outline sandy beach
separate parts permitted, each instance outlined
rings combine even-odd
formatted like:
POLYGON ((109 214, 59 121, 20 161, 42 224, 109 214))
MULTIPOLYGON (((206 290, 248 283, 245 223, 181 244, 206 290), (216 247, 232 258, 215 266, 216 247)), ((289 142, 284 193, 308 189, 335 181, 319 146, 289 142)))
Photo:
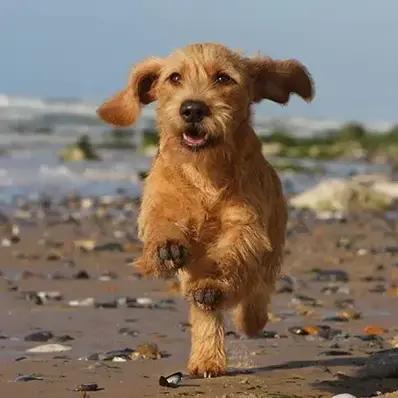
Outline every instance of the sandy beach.
POLYGON ((2 397, 60 397, 80 396, 119 397, 192 396, 217 397, 328 397, 345 392, 365 397, 397 390, 397 378, 388 378, 396 372, 396 359, 376 376, 371 354, 397 346, 398 326, 397 302, 398 296, 398 257, 396 212, 378 213, 365 212, 349 215, 343 220, 318 220, 311 212, 291 210, 283 273, 273 300, 269 322, 262 336, 253 340, 237 334, 229 321, 226 328, 230 370, 227 376, 214 379, 192 379, 185 373, 190 341, 187 304, 176 294, 176 281, 143 280, 131 264, 141 247, 135 236, 135 222, 139 201, 121 195, 97 200, 72 198, 56 204, 48 200, 34 203, 21 201, 16 209, 1 218, 1 248, 0 305, 2 315, 0 329, 0 389, 2 397), (165 376, 178 371, 184 374, 178 388, 160 387, 158 380, 161 375, 165 376), (98 391, 85 393, 75 391, 81 384, 96 383, 98 391), (48 353, 33 353, 28 350, 49 344, 58 345, 41 349, 53 351, 48 353), (22 375, 38 379, 26 381, 22 375))

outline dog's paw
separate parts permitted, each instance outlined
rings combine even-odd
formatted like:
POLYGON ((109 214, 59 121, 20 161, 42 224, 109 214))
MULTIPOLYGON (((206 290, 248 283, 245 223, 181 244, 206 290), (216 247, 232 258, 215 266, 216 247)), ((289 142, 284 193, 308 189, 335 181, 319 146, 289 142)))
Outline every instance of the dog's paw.
POLYGON ((187 248, 183 245, 177 241, 169 240, 164 243, 158 246, 157 251, 158 261, 162 264, 171 263, 167 265, 169 265, 176 270, 182 267, 185 263, 187 258, 188 252, 187 248))
POLYGON ((221 376, 226 373, 226 362, 225 358, 219 361, 211 360, 201 363, 190 362, 188 365, 188 370, 191 375, 205 378, 209 378, 221 376))
POLYGON ((135 261, 135 266, 145 275, 150 275, 167 279, 173 276, 178 270, 180 268, 185 265, 188 257, 188 248, 176 240, 167 240, 159 244, 154 242, 145 246, 142 257, 141 257, 135 261))
POLYGON ((216 309, 222 302, 224 298, 224 294, 220 286, 219 287, 217 283, 213 283, 201 283, 197 286, 193 286, 190 290, 191 300, 200 308, 209 311, 216 309))

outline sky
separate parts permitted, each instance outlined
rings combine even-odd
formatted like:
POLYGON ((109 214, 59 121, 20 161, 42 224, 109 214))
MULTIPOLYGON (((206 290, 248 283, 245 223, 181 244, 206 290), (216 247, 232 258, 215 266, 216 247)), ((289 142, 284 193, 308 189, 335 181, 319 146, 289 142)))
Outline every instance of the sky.
POLYGON ((0 0, 0 93, 11 95, 41 97, 69 97, 100 101, 123 86, 132 64, 150 55, 166 55, 174 49, 193 42, 208 41, 220 42, 234 49, 243 49, 248 55, 260 52, 276 58, 295 58, 301 60, 311 72, 317 87, 317 96, 311 105, 294 98, 286 108, 267 102, 258 107, 257 112, 266 115, 297 116, 346 120, 381 121, 398 121, 398 0, 131 0, 0 0))

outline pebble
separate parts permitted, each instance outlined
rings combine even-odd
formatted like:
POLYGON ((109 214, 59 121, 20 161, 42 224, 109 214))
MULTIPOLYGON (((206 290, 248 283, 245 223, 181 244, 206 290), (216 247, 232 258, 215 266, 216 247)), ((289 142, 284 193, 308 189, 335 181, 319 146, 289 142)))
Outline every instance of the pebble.
POLYGON ((347 272, 342 270, 316 270, 315 278, 314 279, 315 281, 326 282, 347 282, 349 281, 349 277, 347 272))
POLYGON ((127 327, 122 327, 124 328, 120 328, 118 332, 120 334, 133 337, 137 337, 139 334, 140 333, 136 330, 131 329, 127 327))
POLYGON ((87 360, 102 361, 111 361, 115 358, 122 358, 126 360, 131 360, 132 358, 132 354, 133 354, 135 350, 128 348, 127 348, 119 350, 115 350, 103 353, 96 353, 92 354, 85 358, 83 358, 87 360))
POLYGON ((69 351, 73 348, 72 347, 59 344, 45 344, 47 345, 42 345, 31 348, 25 351, 28 353, 56 353, 69 351))
POLYGON ((74 390, 74 391, 79 392, 92 392, 101 390, 96 383, 90 383, 88 384, 81 384, 77 386, 74 390))
POLYGON ((70 300, 68 303, 69 306, 76 307, 86 307, 93 306, 95 302, 94 298, 90 297, 88 298, 77 300, 70 300))
POLYGON ((41 342, 46 342, 54 337, 53 333, 49 331, 38 331, 40 332, 35 332, 26 336, 25 336, 24 340, 26 341, 41 342))

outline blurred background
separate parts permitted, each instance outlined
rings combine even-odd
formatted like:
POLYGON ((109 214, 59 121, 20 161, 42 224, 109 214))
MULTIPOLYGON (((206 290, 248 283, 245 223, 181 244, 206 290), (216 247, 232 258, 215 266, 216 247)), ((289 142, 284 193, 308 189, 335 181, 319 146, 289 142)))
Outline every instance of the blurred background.
POLYGON ((264 140, 264 151, 284 174, 287 191, 298 192, 314 184, 324 176, 345 175, 368 171, 369 167, 377 171, 387 172, 397 163, 396 110, 398 95, 395 84, 398 61, 394 40, 398 35, 398 3, 393 0, 378 2, 363 0, 324 2, 309 0, 305 2, 252 0, 248 1, 142 1, 119 0, 111 3, 105 0, 68 1, 54 0, 1 0, 0 5, 0 37, 1 59, 0 90, 0 202, 9 202, 19 195, 36 196, 40 194, 61 195, 71 191, 94 195, 110 193, 121 187, 139 193, 139 179, 148 169, 157 139, 153 109, 148 108, 138 124, 129 129, 113 129, 98 120, 94 110, 106 98, 125 85, 131 65, 143 58, 153 55, 166 55, 174 49, 192 42, 215 41, 250 54, 263 53, 276 58, 297 58, 307 65, 316 83, 317 93, 315 100, 309 105, 294 97, 286 108, 265 101, 255 108, 257 130, 264 140))

